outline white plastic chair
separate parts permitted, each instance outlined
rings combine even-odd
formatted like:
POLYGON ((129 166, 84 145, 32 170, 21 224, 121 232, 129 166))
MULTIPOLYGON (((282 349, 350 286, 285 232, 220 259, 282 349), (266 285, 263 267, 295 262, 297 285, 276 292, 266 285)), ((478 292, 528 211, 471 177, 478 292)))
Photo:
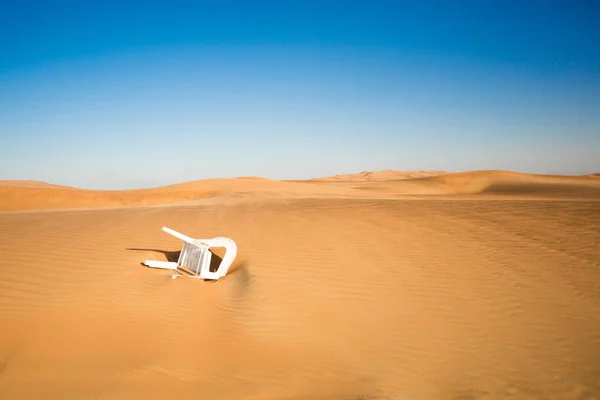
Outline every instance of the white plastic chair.
MULTIPOLYGON (((237 246, 233 240, 225 237, 216 237, 212 239, 194 239, 166 227, 161 227, 162 230, 184 241, 183 247, 177 262, 173 262, 153 260, 144 260, 143 264, 152 268, 176 270, 181 269, 189 273, 191 278, 217 280, 225 276, 237 254, 237 246), (211 260, 212 254, 209 249, 213 247, 224 247, 226 252, 219 266, 215 272, 210 271, 211 260)), ((182 275, 171 275, 170 277, 174 279, 182 275)))

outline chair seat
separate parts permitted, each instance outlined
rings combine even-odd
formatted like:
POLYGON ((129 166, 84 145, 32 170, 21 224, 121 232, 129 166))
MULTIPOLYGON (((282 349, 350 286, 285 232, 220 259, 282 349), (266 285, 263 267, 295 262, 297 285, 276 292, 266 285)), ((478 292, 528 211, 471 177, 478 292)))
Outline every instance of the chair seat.
POLYGON ((162 230, 184 241, 183 247, 177 262, 170 262, 154 260, 145 260, 143 264, 152 268, 175 270, 179 268, 186 270, 192 274, 190 277, 204 279, 217 280, 225 276, 237 254, 237 247, 235 243, 232 239, 224 237, 218 237, 210 239, 194 239, 163 226, 162 230), (224 257, 216 271, 212 272, 210 270, 212 256, 211 247, 224 247, 226 252, 224 257))

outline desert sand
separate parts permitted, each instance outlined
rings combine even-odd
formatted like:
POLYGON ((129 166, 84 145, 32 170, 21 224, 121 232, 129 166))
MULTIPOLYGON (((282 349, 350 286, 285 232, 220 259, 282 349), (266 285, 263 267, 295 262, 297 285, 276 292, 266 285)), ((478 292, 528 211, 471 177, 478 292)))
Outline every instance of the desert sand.
POLYGON ((478 171, 459 173, 381 171, 299 181, 276 181, 252 177, 205 180, 155 188, 125 191, 92 191, 28 181, 0 181, 0 399, 323 399, 600 399, 600 177, 534 175, 505 171, 478 171), (141 266, 143 259, 176 259, 182 243, 159 230, 164 225, 194 237, 228 236, 238 243, 238 256, 226 278, 213 283, 185 278, 169 280, 170 272, 141 266))

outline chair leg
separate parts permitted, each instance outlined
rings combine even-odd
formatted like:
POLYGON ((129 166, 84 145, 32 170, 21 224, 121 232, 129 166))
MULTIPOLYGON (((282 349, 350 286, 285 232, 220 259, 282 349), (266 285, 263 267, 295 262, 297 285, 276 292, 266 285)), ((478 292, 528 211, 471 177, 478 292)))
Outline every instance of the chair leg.
POLYGON ((153 260, 144 260, 143 264, 147 266, 152 268, 163 269, 175 270, 179 267, 178 266, 176 262, 172 262, 153 260))

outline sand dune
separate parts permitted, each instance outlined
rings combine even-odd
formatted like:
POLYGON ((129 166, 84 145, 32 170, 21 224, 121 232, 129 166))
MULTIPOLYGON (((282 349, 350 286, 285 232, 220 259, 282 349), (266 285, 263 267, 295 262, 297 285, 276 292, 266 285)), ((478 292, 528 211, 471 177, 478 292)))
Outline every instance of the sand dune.
POLYGON ((256 180, 270 180, 270 179, 262 177, 256 176, 245 176, 236 178, 237 179, 256 180))
MULTIPOLYGON (((148 206, 186 202, 217 197, 232 197, 253 196, 257 194, 280 196, 304 192, 305 186, 298 183, 289 183, 258 179, 211 179, 199 181, 189 182, 148 189, 128 190, 92 190, 53 188, 51 190, 39 187, 0 187, 0 211, 37 210, 49 209, 148 206)), ((332 195, 344 192, 334 188, 319 188, 310 192, 314 194, 332 195)))
POLYGON ((280 199, 304 197, 395 198, 421 196, 483 196, 522 198, 569 198, 592 199, 600 198, 600 180, 592 176, 533 175, 506 171, 478 171, 411 178, 387 172, 369 180, 330 180, 278 181, 257 178, 211 179, 182 183, 149 189, 109 191, 105 190, 85 190, 40 184, 6 183, 0 186, 0 211, 146 206, 189 203, 196 204, 200 201, 211 203, 235 199, 250 201, 269 198, 280 199))
POLYGON ((297 199, 286 204, 262 203, 144 209, 136 208, 15 214, 0 214, 0 360, 0 397, 5 398, 202 398, 237 399, 480 398, 550 398, 573 399, 598 397, 600 310, 599 300, 600 218, 598 202, 379 200, 345 199, 297 199), (201 238, 225 234, 236 239, 241 253, 231 274, 216 284, 167 277, 168 272, 143 268, 139 261, 148 258, 165 259, 177 253, 180 243, 158 230, 163 224, 201 238))
POLYGON ((46 183, 46 182, 31 180, 0 180, 0 187, 14 187, 37 188, 68 188, 70 187, 46 183))
POLYGON ((442 175, 447 173, 446 171, 428 170, 397 171, 394 170, 385 170, 381 171, 377 171, 373 172, 369 171, 365 171, 355 174, 343 174, 320 178, 309 179, 312 181, 323 181, 327 182, 336 181, 350 182, 373 181, 386 181, 400 179, 406 179, 419 178, 438 175, 442 175))
POLYGON ((600 181, 590 176, 571 176, 527 174, 507 171, 475 171, 469 172, 447 174, 406 180, 400 180, 361 185, 357 188, 404 195, 490 195, 520 196, 522 198, 532 197, 543 198, 600 198, 600 181))
POLYGON ((591 399, 600 397, 600 208, 597 178, 529 175, 502 171, 478 171, 414 179, 364 182, 284 182, 250 179, 208 180, 134 191, 88 191, 71 188, 0 187, 0 203, 4 210, 31 210, 0 214, 0 398, 120 399, 124 398, 233 399, 591 399), (142 267, 143 259, 176 259, 181 243, 159 229, 166 225, 195 237, 231 236, 238 244, 239 254, 226 279, 215 283, 168 278, 169 272, 142 267), (55 211, 30 211, 36 207, 55 211))

